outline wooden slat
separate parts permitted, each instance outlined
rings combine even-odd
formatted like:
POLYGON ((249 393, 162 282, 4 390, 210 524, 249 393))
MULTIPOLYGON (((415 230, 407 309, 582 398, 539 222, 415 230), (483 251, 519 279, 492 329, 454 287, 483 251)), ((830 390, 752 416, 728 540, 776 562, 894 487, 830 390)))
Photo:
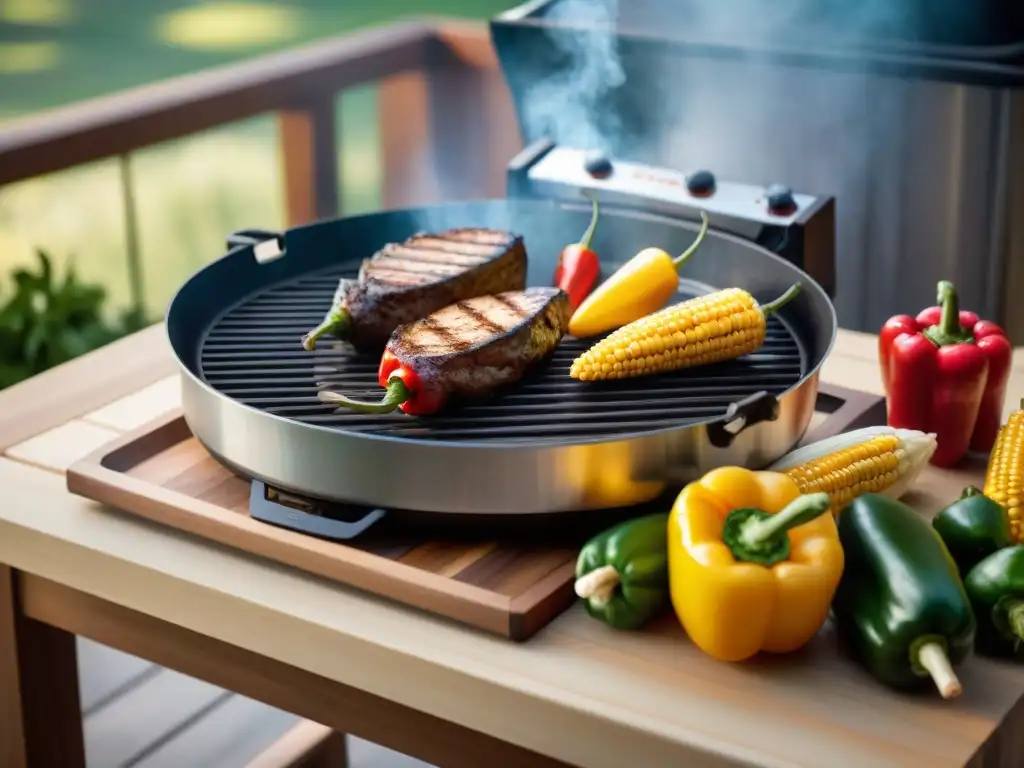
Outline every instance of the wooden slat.
MULTIPOLYGON (((194 724, 184 729, 134 764, 132 768, 183 768, 187 766, 214 766, 228 768, 245 765, 285 735, 298 721, 297 717, 248 698, 235 695, 194 724)), ((272 768, 288 768, 289 763, 278 763, 272 768)))
POLYGON ((63 472, 72 464, 119 437, 121 433, 81 420, 73 420, 8 448, 4 455, 12 459, 57 472, 63 472))
MULTIPOLYGON (((269 747, 247 764, 245 768, 348 768, 369 768, 370 762, 361 760, 357 762, 350 760, 346 736, 309 720, 301 720, 269 747)), ((379 768, 394 768, 391 766, 384 766, 381 753, 382 748, 358 739, 352 739, 360 747, 370 747, 369 756, 379 768)))
POLYGON ((109 429, 122 432, 131 431, 161 415, 181 408, 181 390, 180 377, 176 374, 165 378, 84 415, 85 420, 109 429))
MULTIPOLYGON (((175 372, 176 368, 172 358, 163 325, 159 324, 57 367, 0 392, 0 451, 134 392, 175 372)), ((0 168, 4 162, 0 156, 0 168)))
POLYGON ((94 766, 120 766, 149 751, 161 739, 173 736, 194 717, 229 694, 214 685, 163 668, 160 672, 90 716, 85 721, 85 744, 88 764, 94 766))
POLYGON ((427 204, 440 199, 440 188, 433 172, 432 157, 430 151, 429 96, 426 78, 422 72, 411 72, 392 76, 382 81, 378 90, 378 103, 382 165, 382 205, 386 210, 427 204))
POLYGON ((345 88, 423 66, 435 33, 427 24, 409 22, 368 30, 272 55, 118 93, 10 123, 0 135, 0 185, 124 153, 259 114, 294 107, 297 100, 317 96, 329 96, 345 88))
POLYGON ((381 83, 379 104, 383 166, 383 195, 386 208, 502 196, 505 192, 505 171, 508 160, 518 152, 522 144, 512 102, 502 76, 495 70, 474 68, 456 49, 449 49, 442 40, 431 67, 424 71, 391 78, 381 83))
POLYGON ((12 768, 27 768, 26 744, 21 737, 25 730, 25 722, 22 710, 21 677, 18 665, 16 638, 17 627, 15 622, 17 601, 14 589, 12 570, 0 564, 0 765, 12 768))
POLYGON ((438 39, 444 44, 454 57, 467 66, 483 70, 499 71, 500 64, 486 28, 476 22, 453 19, 428 17, 435 27, 438 39))
POLYGON ((13 570, 0 563, 0 764, 5 768, 33 768, 47 766, 66 768, 85 768, 85 761, 74 635, 54 626, 32 620, 23 614, 20 603, 19 583, 13 570))
MULTIPOLYGON (((348 748, 349 762, 350 768, 433 768, 431 765, 415 758, 391 751, 382 752, 379 746, 355 737, 350 737, 348 748)), ((335 768, 331 765, 325 765, 321 768, 335 768)), ((497 764, 493 765, 497 768, 497 764)))
POLYGON ((413 712, 404 707, 202 635, 36 577, 26 577, 21 594, 26 614, 131 653, 144 653, 155 662, 294 713, 449 768, 474 768, 486 764, 539 768, 564 766, 559 762, 424 713, 413 712))
POLYGON ((336 216, 339 212, 339 192, 338 155, 336 147, 336 113, 333 95, 326 95, 303 108, 281 111, 278 116, 280 142, 282 147, 285 205, 288 225, 293 227, 336 216))

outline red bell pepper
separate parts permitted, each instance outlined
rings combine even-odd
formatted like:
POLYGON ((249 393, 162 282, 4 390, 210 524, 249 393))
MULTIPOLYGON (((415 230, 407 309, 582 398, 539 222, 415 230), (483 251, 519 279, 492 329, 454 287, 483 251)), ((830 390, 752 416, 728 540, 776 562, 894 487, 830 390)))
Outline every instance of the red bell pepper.
POLYGON ((409 415, 422 415, 433 414, 443 407, 447 398, 445 393, 438 388, 423 381, 413 369, 405 365, 389 350, 384 351, 378 371, 378 383, 387 390, 380 401, 375 403, 354 400, 340 394, 325 390, 320 392, 320 399, 325 402, 346 407, 356 412, 370 414, 386 414, 398 409, 409 415))
POLYGON ((600 274, 600 266, 598 256, 590 248, 590 243, 596 229, 599 213, 597 199, 591 198, 593 212, 590 223, 580 242, 565 247, 560 255, 555 269, 553 281, 555 286, 561 289, 568 295, 571 306, 574 310, 580 305, 592 289, 600 274))
POLYGON ((942 280, 938 285, 938 306, 925 309, 916 316, 898 315, 885 322, 879 337, 879 356, 888 408, 888 424, 893 427, 913 429, 936 434, 937 448, 930 462, 937 466, 949 467, 958 463, 969 450, 988 452, 993 446, 1000 424, 1012 357, 1012 347, 1001 328, 995 323, 979 320, 977 314, 959 309, 958 297, 952 284, 942 280))

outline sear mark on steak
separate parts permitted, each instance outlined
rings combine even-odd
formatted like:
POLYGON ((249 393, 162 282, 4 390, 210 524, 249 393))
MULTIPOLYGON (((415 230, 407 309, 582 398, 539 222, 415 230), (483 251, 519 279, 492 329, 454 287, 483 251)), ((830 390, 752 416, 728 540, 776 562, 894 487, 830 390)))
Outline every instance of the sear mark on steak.
POLYGON ((462 397, 479 397, 501 386, 518 381, 530 368, 553 352, 566 332, 572 311, 567 294, 557 288, 532 287, 527 289, 476 297, 459 301, 396 330, 388 344, 388 349, 423 380, 437 384, 451 395, 462 397))
POLYGON ((418 233, 402 243, 388 244, 362 263, 357 279, 343 279, 339 283, 331 310, 320 327, 308 334, 303 343, 310 350, 322 333, 333 333, 363 350, 380 349, 399 326, 415 321, 455 302, 479 296, 524 289, 526 282, 527 256, 522 237, 504 231, 481 228, 460 228, 437 233, 418 233), (345 323, 328 322, 340 307, 345 323))

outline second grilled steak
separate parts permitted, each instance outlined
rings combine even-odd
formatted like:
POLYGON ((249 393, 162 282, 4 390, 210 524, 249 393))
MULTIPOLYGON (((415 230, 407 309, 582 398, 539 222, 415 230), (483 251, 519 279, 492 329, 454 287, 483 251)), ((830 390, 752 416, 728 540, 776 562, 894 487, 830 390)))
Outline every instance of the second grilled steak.
POLYGON ((362 349, 378 348, 386 344, 394 330, 460 300, 525 288, 527 256, 522 238, 506 231, 478 228, 464 228, 435 233, 420 233, 401 243, 389 244, 363 262, 357 279, 340 281, 334 302, 323 323, 303 338, 303 347, 311 350, 322 335, 332 334, 362 349))
POLYGON ((395 331, 386 348, 404 365, 415 370, 420 379, 442 388, 447 394, 462 397, 478 397, 498 387, 519 380, 530 367, 552 353, 566 332, 572 311, 567 294, 556 288, 536 287, 520 291, 507 292, 459 301, 395 331))

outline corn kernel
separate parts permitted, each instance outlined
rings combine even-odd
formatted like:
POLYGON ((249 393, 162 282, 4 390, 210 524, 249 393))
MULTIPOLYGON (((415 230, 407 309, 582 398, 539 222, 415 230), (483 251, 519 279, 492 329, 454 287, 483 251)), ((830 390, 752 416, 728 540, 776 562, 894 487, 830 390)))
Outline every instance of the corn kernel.
POLYGON ((990 455, 984 490, 985 495, 1006 507, 1010 521, 1011 531, 1016 541, 1024 542, 1023 512, 1021 508, 1024 504, 1024 495, 1021 490, 1024 486, 1024 468, 1024 409, 1019 409, 1013 413, 1000 430, 990 455))
POLYGON ((732 288, 686 301, 662 310, 618 329, 583 353, 570 367, 570 377, 585 381, 648 375, 715 363, 749 354, 760 348, 765 338, 766 316, 752 295, 742 289, 732 288), (611 367, 616 360, 622 363, 621 368, 611 367))
POLYGON ((896 435, 879 435, 859 444, 833 452, 785 470, 785 474, 794 480, 802 493, 826 492, 832 500, 831 511, 835 514, 856 497, 865 493, 880 493, 896 483, 909 468, 902 442, 896 435))

